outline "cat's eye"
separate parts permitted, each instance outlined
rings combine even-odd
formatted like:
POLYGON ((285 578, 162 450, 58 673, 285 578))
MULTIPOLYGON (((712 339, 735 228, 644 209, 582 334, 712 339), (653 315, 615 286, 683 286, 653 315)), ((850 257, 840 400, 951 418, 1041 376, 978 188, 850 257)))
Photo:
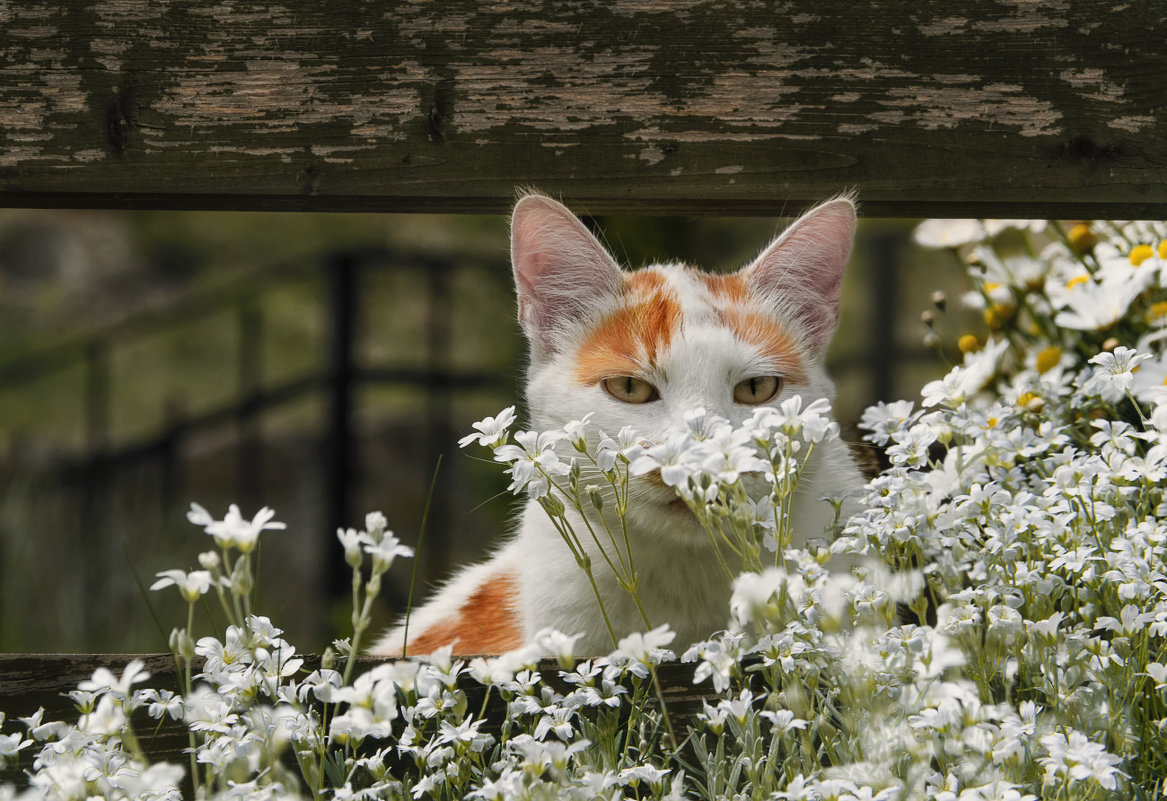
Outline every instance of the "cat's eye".
POLYGON ((605 392, 615 399, 625 403, 638 404, 648 403, 659 399, 660 395, 656 388, 644 380, 630 376, 618 376, 605 379, 601 385, 605 392))
POLYGON ((733 397, 735 402, 747 405, 759 405, 772 399, 779 391, 782 385, 782 378, 775 376, 760 376, 745 379, 736 384, 733 390, 733 397))

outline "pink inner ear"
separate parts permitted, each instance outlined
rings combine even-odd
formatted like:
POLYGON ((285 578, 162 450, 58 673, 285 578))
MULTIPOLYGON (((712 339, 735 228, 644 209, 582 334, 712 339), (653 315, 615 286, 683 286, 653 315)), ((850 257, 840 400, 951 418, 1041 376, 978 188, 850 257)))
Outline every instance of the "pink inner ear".
POLYGON ((799 218, 747 268, 747 279, 752 290, 761 295, 780 312, 802 326, 809 343, 816 352, 825 351, 837 324, 839 298, 842 279, 851 250, 856 223, 855 206, 846 199, 828 201, 799 218))
POLYGON ((519 319, 528 337, 548 351, 554 351, 558 340, 568 328, 597 313, 595 308, 620 294, 623 280, 619 268, 600 244, 574 215, 560 204, 546 197, 531 194, 519 200, 512 217, 512 261, 519 303, 519 319))

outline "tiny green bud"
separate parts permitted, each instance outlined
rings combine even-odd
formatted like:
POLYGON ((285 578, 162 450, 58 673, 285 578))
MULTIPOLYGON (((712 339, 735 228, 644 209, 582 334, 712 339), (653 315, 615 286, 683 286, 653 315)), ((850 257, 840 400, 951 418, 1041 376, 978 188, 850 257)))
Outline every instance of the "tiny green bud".
POLYGON ((233 594, 240 597, 246 596, 250 594, 254 586, 253 580, 250 572, 248 560, 244 558, 240 558, 236 560, 232 570, 231 579, 231 589, 233 594))
POLYGON ((539 499, 539 503, 543 507, 547 514, 553 518, 563 517, 565 513, 565 506, 562 500, 555 495, 550 493, 539 499))
POLYGON ((603 497, 599 487, 593 484, 585 487, 584 491, 588 496, 594 508, 598 511, 602 511, 604 504, 603 497))
POLYGON ((171 651, 180 658, 186 660, 193 658, 195 651, 195 644, 187 629, 174 629, 170 635, 169 644, 171 651))

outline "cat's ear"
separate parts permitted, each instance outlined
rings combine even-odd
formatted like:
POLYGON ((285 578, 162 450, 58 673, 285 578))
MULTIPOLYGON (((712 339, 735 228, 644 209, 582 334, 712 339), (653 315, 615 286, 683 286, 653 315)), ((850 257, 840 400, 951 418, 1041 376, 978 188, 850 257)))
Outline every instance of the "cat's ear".
POLYGON ((615 261, 575 215, 558 202, 539 195, 526 195, 516 203, 511 222, 511 255, 517 293, 519 322, 530 341, 535 358, 557 351, 575 328, 611 307, 623 291, 623 276, 615 261))
POLYGON ((817 357, 824 354, 837 324, 841 283, 853 242, 856 223, 856 211, 853 202, 845 197, 824 203, 804 214, 770 244, 744 272, 751 293, 775 307, 778 312, 802 328, 801 333, 817 357))

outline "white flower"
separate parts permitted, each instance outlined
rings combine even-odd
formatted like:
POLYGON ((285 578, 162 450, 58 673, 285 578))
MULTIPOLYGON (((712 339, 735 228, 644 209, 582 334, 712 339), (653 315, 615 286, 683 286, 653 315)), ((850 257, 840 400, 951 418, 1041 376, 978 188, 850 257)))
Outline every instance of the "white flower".
POLYGON ((1161 405, 1167 402, 1167 355, 1162 355, 1157 358, 1140 364, 1134 374, 1131 391, 1137 400, 1148 404, 1161 405))
POLYGON ((90 679, 79 682, 78 687, 81 691, 99 694, 108 694, 120 700, 125 700, 129 698, 132 685, 143 682, 149 678, 150 674, 144 668, 144 661, 135 658, 127 664, 120 678, 107 668, 103 667, 97 668, 90 679))
POLYGON ((881 401, 865 410, 860 423, 861 427, 871 432, 870 438, 875 444, 882 445, 886 444, 898 428, 903 426, 911 416, 914 409, 914 402, 906 400, 902 400, 891 403, 885 403, 881 401))
POLYGON ((664 778, 670 771, 669 769, 659 769, 646 763, 622 770, 619 775, 619 780, 622 784, 636 786, 641 780, 655 786, 660 784, 664 778))
POLYGON ((210 572, 204 570, 188 572, 180 570, 167 570, 155 574, 160 578, 149 587, 154 591, 171 586, 176 586, 185 600, 192 603, 209 591, 213 580, 210 572))
POLYGON ((1155 689, 1159 690, 1167 688, 1167 666, 1159 662, 1151 662, 1146 665, 1146 674, 1156 682, 1155 689))
POLYGON ((1054 321, 1058 326, 1076 330, 1095 331, 1110 327, 1125 315, 1131 303, 1146 287, 1146 283, 1154 274, 1150 271, 1142 273, 1146 278, 1125 280, 1116 278, 1099 282, 1088 280, 1077 285, 1064 296, 1065 308, 1057 314, 1054 321))
POLYGON ((20 735, 15 733, 7 735, 0 734, 0 768, 4 768, 8 762, 18 757, 20 751, 32 745, 34 741, 25 739, 20 735))
POLYGON ((928 219, 919 224, 913 232, 913 239, 918 245, 928 248, 954 248, 983 240, 986 236, 985 228, 979 220, 971 219, 928 219))
POLYGON ((610 658, 614 662, 622 663, 630 660, 642 664, 658 664, 665 659, 672 658, 672 653, 664 648, 673 641, 676 635, 666 623, 647 632, 634 632, 621 639, 610 658))
POLYGON ((563 426, 563 432, 576 449, 582 451, 586 449, 587 437, 586 431, 594 412, 588 412, 582 419, 570 421, 563 426))
POLYGON ((809 724, 808 721, 798 718, 789 710, 782 709, 775 711, 762 711, 760 715, 770 721, 775 732, 780 734, 784 734, 792 730, 798 730, 806 728, 809 724))
POLYGON ((774 791, 773 797, 782 801, 817 801, 821 796, 817 787, 818 783, 813 780, 809 781, 800 773, 791 780, 782 791, 774 791))
POLYGON ((513 480, 508 488, 514 495, 526 489, 530 497, 537 498, 546 495, 550 487, 549 477, 566 475, 570 470, 569 466, 561 461, 553 447, 566 435, 561 431, 538 432, 530 431, 520 431, 515 436, 516 445, 507 444, 495 448, 494 461, 510 463, 509 473, 513 480))
POLYGON ((346 563, 352 567, 359 567, 362 561, 362 533, 353 528, 343 529, 338 528, 337 533, 338 540, 341 544, 344 551, 346 563))
POLYGON ((480 421, 473 423, 472 427, 478 432, 462 437, 459 441, 459 447, 465 448, 476 441, 480 446, 493 448, 505 442, 509 428, 515 422, 515 406, 509 406, 501 411, 496 417, 487 417, 480 421))
POLYGON ((248 553, 255 548, 260 534, 266 530, 281 530, 287 527, 281 522, 271 522, 275 513, 271 508, 264 507, 249 521, 243 518, 237 505, 231 504, 227 514, 222 521, 214 520, 206 509, 193 502, 187 516, 189 521, 197 525, 203 526, 207 534, 213 536, 217 544, 224 548, 236 548, 243 553, 248 553))
POLYGON ((696 472, 697 466, 691 461, 693 440, 687 430, 670 433, 661 443, 648 447, 629 465, 630 475, 639 476, 659 469, 661 480, 669 487, 684 487, 689 477, 696 472))
POLYGON ((392 531, 385 531, 379 541, 365 541, 364 550, 372 557, 374 571, 381 572, 388 570, 397 557, 412 557, 415 549, 402 545, 392 531))
POLYGON ((1103 352, 1090 359, 1090 363, 1096 365, 1090 378, 1081 388, 1084 393, 1097 395, 1111 403, 1116 403, 1124 398, 1130 391, 1134 382, 1134 370, 1144 361, 1151 358, 1149 354, 1139 353, 1125 346, 1119 346, 1112 352, 1103 352))
POLYGON ((1058 732, 1040 737, 1040 743, 1048 752, 1047 756, 1038 758, 1038 762, 1045 768, 1045 784, 1052 784, 1065 779, 1076 781, 1092 779, 1106 789, 1116 790, 1118 778, 1123 775, 1116 766, 1122 763, 1122 758, 1107 752, 1101 745, 1090 741, 1082 732, 1071 730, 1068 739, 1064 733, 1058 732))

